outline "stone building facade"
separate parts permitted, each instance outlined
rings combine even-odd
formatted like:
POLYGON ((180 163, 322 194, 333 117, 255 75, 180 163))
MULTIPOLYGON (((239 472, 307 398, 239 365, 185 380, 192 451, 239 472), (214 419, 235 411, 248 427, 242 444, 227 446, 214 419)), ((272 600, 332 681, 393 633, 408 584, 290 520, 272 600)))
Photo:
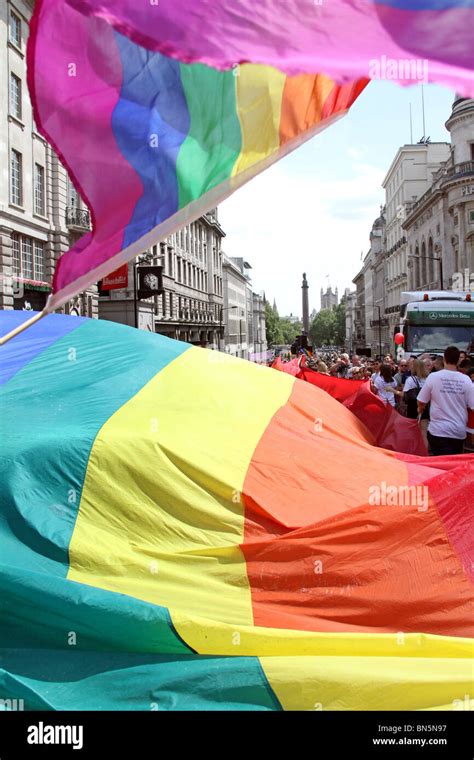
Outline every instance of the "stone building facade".
POLYGON ((370 249, 359 272, 353 281, 356 286, 354 312, 354 350, 361 350, 364 342, 373 354, 388 352, 394 351, 393 336, 399 321, 401 291, 451 289, 474 290, 474 99, 456 97, 446 127, 451 136, 451 143, 424 143, 416 145, 406 145, 399 149, 383 183, 388 204, 372 227, 370 249))
POLYGON ((474 278, 470 277, 474 270, 474 99, 456 98, 446 126, 451 135, 451 144, 449 156, 434 175, 432 184, 418 200, 408 206, 406 218, 403 223, 410 253, 408 289, 441 289, 441 270, 443 274, 443 289, 452 288, 454 273, 461 274, 464 281, 474 289, 474 278))
POLYGON ((252 333, 249 337, 249 359, 253 359, 259 363, 264 363, 267 358, 266 323, 265 318, 265 297, 263 292, 257 293, 252 291, 252 333))
POLYGON ((354 352, 355 346, 355 332, 356 306, 357 296, 356 291, 351 291, 348 287, 345 290, 345 320, 346 324, 345 331, 345 347, 351 356, 354 352))
POLYGON ((223 318, 224 323, 223 348, 232 355, 242 358, 248 358, 249 352, 249 323, 253 318, 253 306, 252 299, 249 300, 250 278, 247 272, 251 267, 244 259, 225 256, 223 261, 224 283, 224 298, 225 304, 223 318))
POLYGON ((352 307, 355 312, 353 350, 360 353, 370 354, 374 356, 390 351, 389 321, 385 313, 386 294, 385 285, 386 280, 385 233, 385 207, 381 207, 380 214, 374 222, 370 234, 370 249, 364 258, 362 268, 353 280, 357 290, 353 295, 355 302, 352 307))
POLYGON ((398 150, 382 184, 386 194, 386 225, 385 234, 386 238, 385 257, 385 315, 389 321, 388 335, 392 335, 399 318, 400 294, 408 289, 408 253, 407 238, 403 223, 412 204, 425 193, 432 183, 433 177, 449 156, 450 148, 449 143, 439 142, 435 143, 425 142, 414 145, 404 145, 398 150))
POLYGON ((128 288, 100 293, 99 304, 99 317, 154 331, 172 338, 215 349, 219 349, 223 301, 223 265, 222 240, 225 235, 218 221, 218 210, 214 208, 195 221, 183 227, 164 241, 145 252, 138 260, 146 258, 148 263, 162 266, 164 293, 134 304, 134 268, 138 262, 129 262, 128 288))
POLYGON ((331 309, 333 306, 337 306, 339 302, 338 297, 338 288, 336 287, 334 293, 329 285, 324 293, 323 288, 321 288, 320 295, 321 306, 321 310, 327 309, 331 309))

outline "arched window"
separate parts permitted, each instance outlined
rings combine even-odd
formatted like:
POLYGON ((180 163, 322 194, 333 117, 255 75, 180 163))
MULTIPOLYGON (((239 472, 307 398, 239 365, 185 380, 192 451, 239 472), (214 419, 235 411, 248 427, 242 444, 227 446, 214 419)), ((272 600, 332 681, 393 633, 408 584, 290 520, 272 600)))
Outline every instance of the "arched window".
POLYGON ((459 251, 458 242, 454 240, 453 241, 453 252, 454 266, 454 270, 455 272, 459 272, 460 268, 459 263, 459 251))
POLYGON ((471 276, 474 271, 474 235, 471 235, 466 242, 467 246, 467 266, 469 270, 471 276))
POLYGON ((424 240, 421 247, 421 286, 425 286, 427 282, 427 273, 426 246, 424 240))
POLYGON ((415 251, 415 255, 416 257, 414 261, 414 282, 415 290, 421 286, 420 277, 420 264, 419 255, 420 255, 418 246, 416 246, 415 251))
POLYGON ((427 263, 429 276, 428 274, 429 285, 436 282, 437 278, 437 270, 436 266, 438 263, 433 260, 434 255, 433 248, 433 241, 430 236, 428 243, 428 251, 427 253, 428 259, 427 263))

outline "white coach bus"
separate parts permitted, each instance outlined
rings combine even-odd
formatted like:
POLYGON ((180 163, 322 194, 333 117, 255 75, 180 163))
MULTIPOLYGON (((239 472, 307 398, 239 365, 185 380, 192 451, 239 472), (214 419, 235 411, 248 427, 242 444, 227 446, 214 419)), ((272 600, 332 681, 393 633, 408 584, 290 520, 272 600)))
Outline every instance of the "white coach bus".
POLYGON ((400 322, 395 331, 404 334, 404 341, 399 356, 407 358, 425 353, 441 356, 448 345, 454 345, 474 357, 474 303, 471 299, 472 293, 468 291, 456 291, 415 291, 401 293, 400 322))

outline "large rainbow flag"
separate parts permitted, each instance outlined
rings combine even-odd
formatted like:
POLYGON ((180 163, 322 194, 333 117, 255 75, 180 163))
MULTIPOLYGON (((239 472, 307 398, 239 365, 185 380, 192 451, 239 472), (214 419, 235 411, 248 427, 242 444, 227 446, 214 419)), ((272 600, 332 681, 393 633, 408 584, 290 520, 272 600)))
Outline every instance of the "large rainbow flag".
MULTIPOLYGON (((472 694, 472 500, 474 473, 472 456, 429 458, 401 455, 371 446, 358 419, 321 389, 272 369, 109 322, 50 315, 0 349, 1 417, 0 603, 0 691, 3 699, 24 699, 25 709, 434 710, 465 710, 465 695, 472 694)), ((0 335, 18 325, 29 313, 0 311, 0 335)))
POLYGON ((419 81, 418 62, 424 79, 443 82, 473 95, 471 30, 474 0, 392 0, 385 2, 334 0, 319 3, 306 0, 275 0, 255 3, 251 0, 180 0, 138 3, 133 0, 37 0, 28 47, 29 87, 38 127, 60 155, 92 213, 94 230, 59 259, 46 311, 53 310, 142 251, 194 219, 348 111, 370 77, 394 77, 401 83, 419 81))

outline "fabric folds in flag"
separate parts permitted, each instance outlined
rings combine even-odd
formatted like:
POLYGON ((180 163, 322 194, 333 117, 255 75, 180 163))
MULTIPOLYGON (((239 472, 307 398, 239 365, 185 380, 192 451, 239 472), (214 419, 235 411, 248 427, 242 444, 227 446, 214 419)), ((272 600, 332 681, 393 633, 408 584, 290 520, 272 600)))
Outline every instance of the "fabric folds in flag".
MULTIPOLYGON (((1 348, 0 402, 2 406, 0 544, 0 684, 3 699, 24 699, 26 709, 425 710, 457 710, 471 690, 473 537, 470 516, 474 478, 472 456, 432 458, 398 454, 373 446, 366 429, 349 410, 314 385, 259 365, 172 340, 112 323, 50 314, 1 348)), ((31 314, 0 311, 0 334, 5 334, 31 314)))
POLYGON ((424 456, 428 454, 417 421, 401 416, 396 409, 382 401, 379 397, 372 392, 369 381, 354 380, 326 375, 313 370, 306 365, 304 358, 296 359, 284 363, 279 356, 273 363, 272 367, 312 384, 323 390, 350 410, 364 426, 367 434, 374 445, 400 453, 413 454, 424 456))
POLYGON ((473 0, 357 0, 333 0, 329 3, 286 0, 258 3, 247 0, 175 0, 171 3, 139 3, 125 0, 37 0, 28 42, 28 81, 37 126, 62 159, 92 216, 91 230, 58 260, 46 311, 52 311, 142 252, 208 211, 248 181, 348 112, 370 79, 387 79, 403 84, 441 82, 466 95, 474 95, 472 39, 473 0))

